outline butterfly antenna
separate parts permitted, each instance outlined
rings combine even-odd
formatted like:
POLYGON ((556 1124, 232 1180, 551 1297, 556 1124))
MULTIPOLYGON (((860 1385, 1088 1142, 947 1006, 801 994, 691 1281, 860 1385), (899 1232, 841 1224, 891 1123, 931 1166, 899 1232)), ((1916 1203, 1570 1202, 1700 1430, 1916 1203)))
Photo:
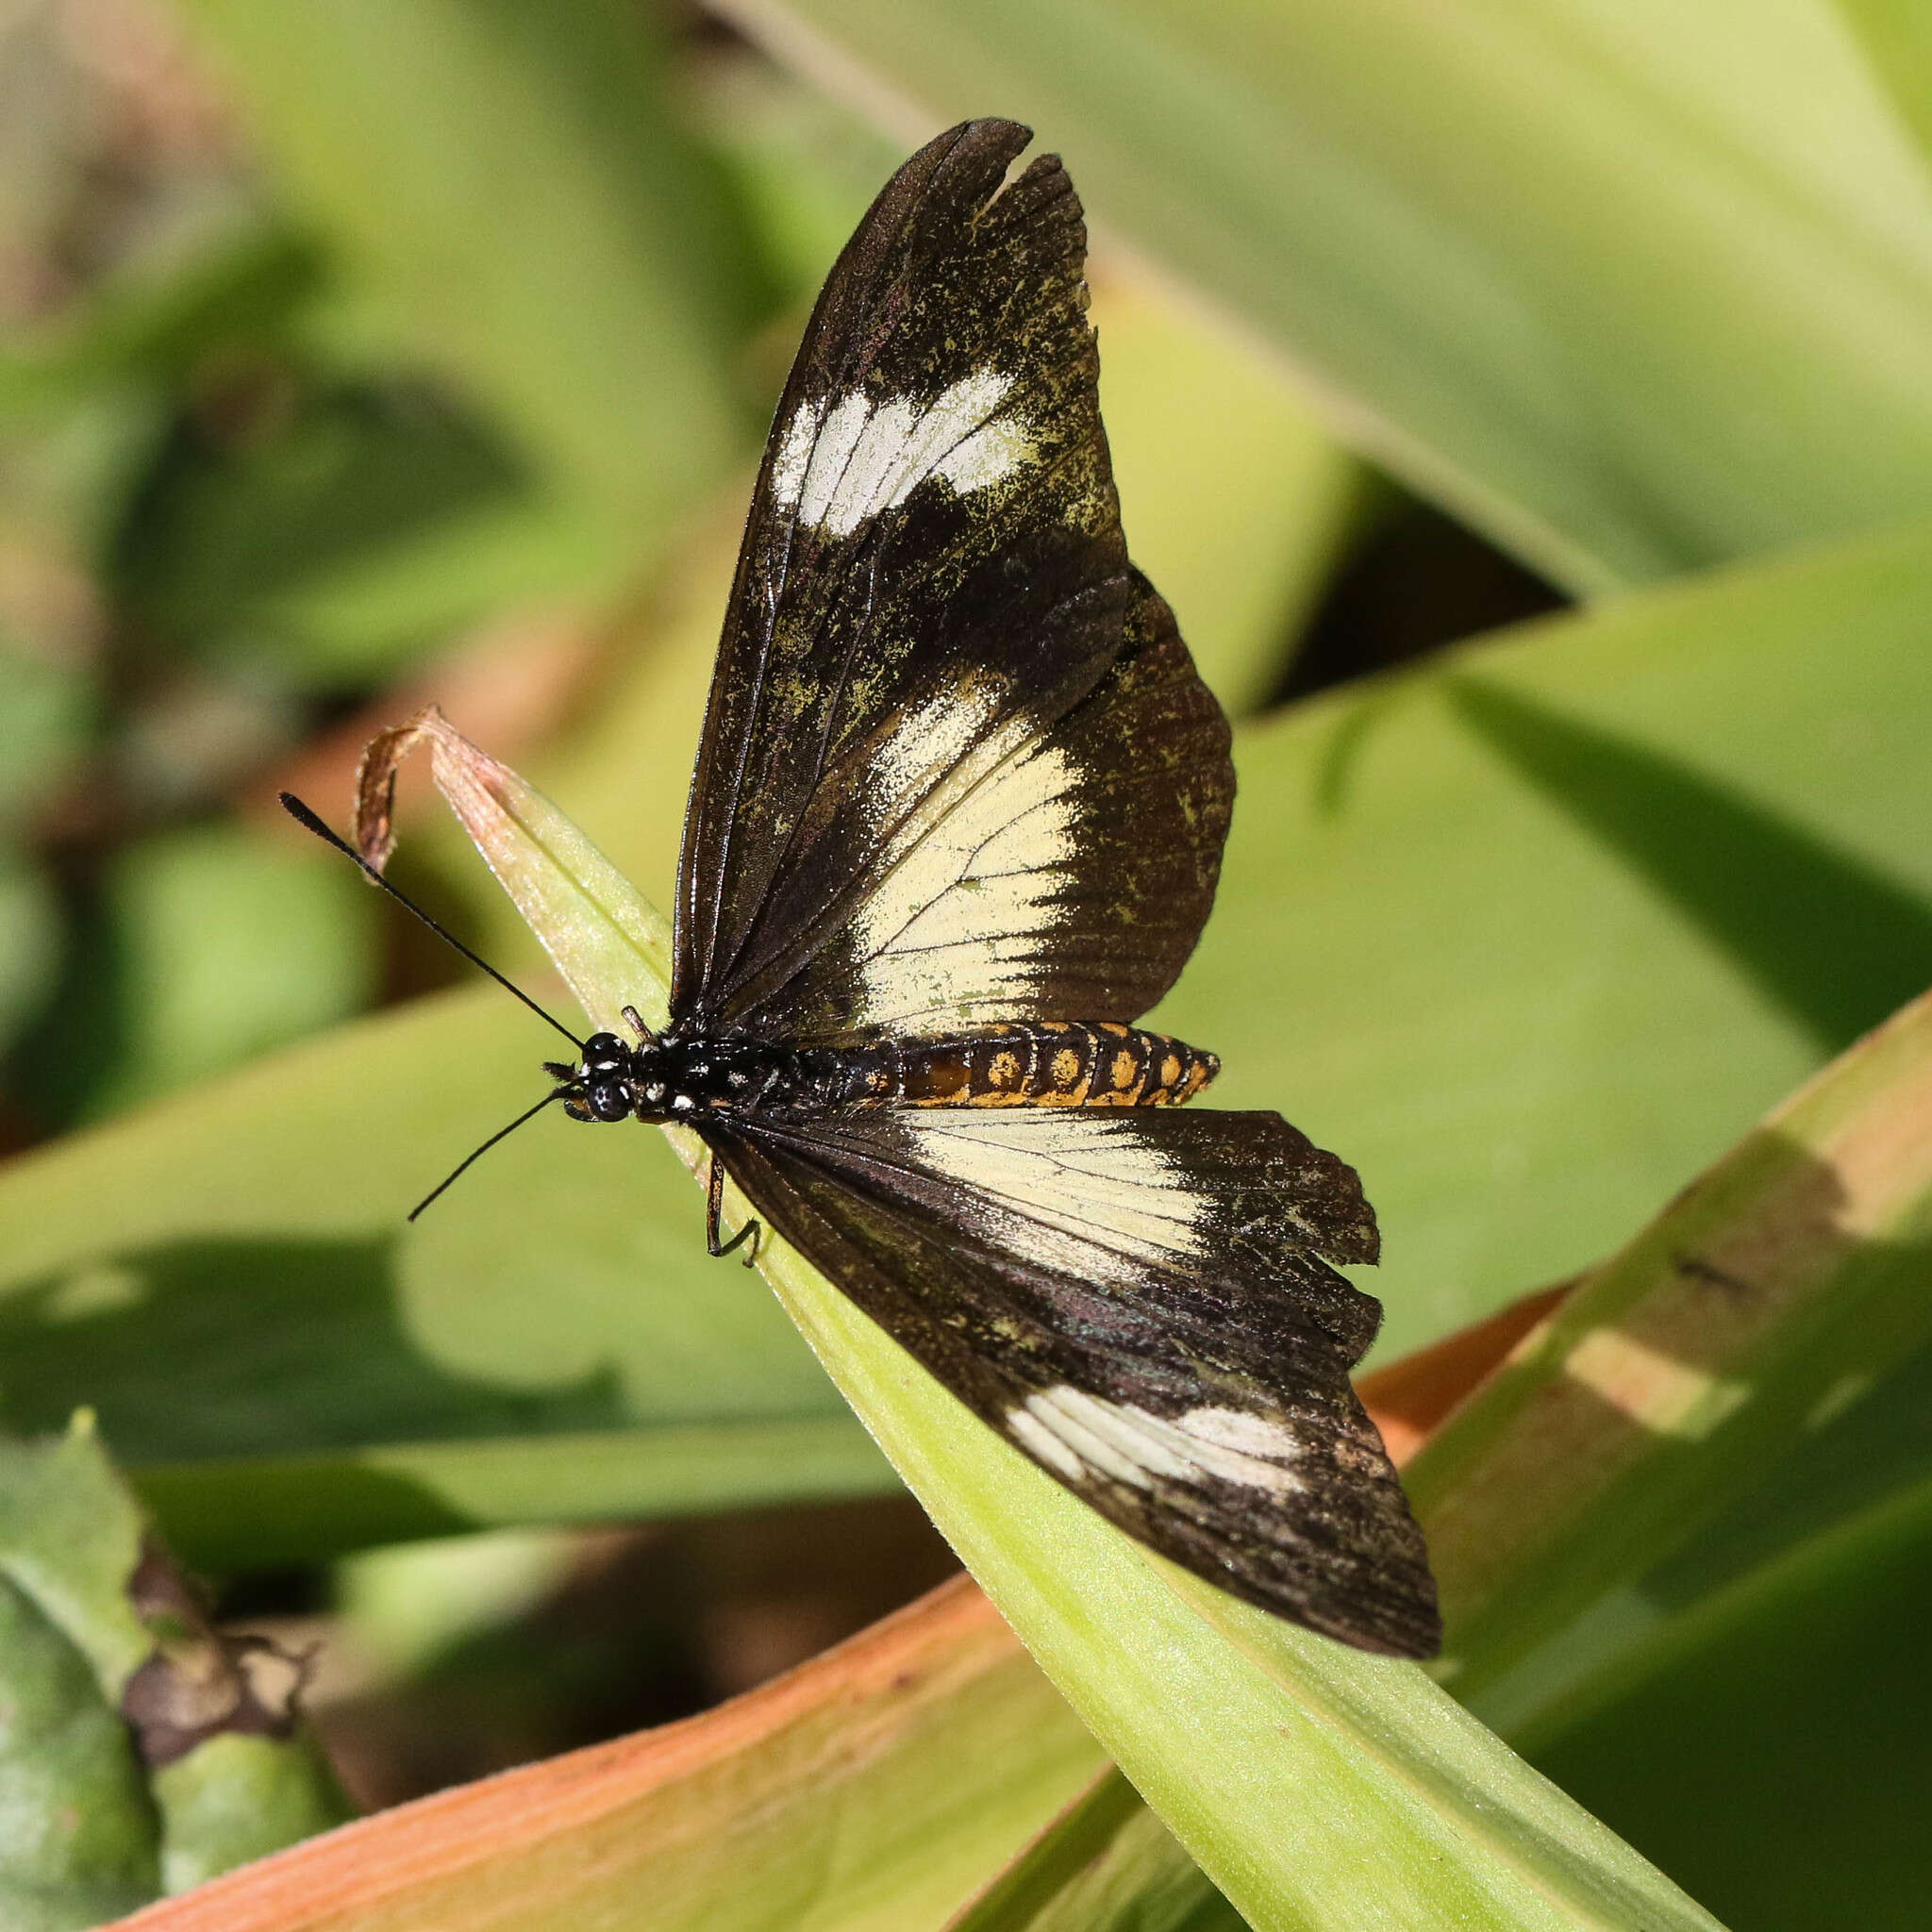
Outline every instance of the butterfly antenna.
POLYGON ((408 1214, 407 1220, 411 1224, 485 1153, 555 1101, 570 1097, 576 1090, 573 1088, 559 1087, 488 1139, 475 1149, 408 1214))
POLYGON ((475 965, 583 1052, 586 1044, 523 991, 388 880, 382 874, 325 824, 311 808, 291 792, 281 791, 278 796, 286 811, 307 829, 349 858, 372 881, 396 900, 469 961, 475 965))

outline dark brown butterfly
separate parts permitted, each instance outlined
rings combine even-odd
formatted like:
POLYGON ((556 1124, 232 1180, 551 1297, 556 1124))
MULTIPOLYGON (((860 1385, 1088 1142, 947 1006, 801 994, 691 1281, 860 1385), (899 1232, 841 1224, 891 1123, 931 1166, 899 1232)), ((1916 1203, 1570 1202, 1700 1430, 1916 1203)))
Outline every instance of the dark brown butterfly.
POLYGON ((779 1232, 1013 1446, 1128 1533, 1236 1595, 1365 1649, 1424 1657, 1441 1639, 1424 1547, 1381 1442, 1347 1378, 1378 1326, 1379 1307, 1327 1265, 1375 1260, 1379 1238, 1355 1172, 1272 1113, 1177 1110, 1218 1069, 1213 1056, 1130 1024, 1174 982, 1210 910, 1235 788, 1226 720, 1195 672, 1166 605, 1128 560, 1100 414, 1080 205, 1057 157, 1006 177, 1030 133, 991 119, 959 125, 914 155, 884 190, 828 277, 779 406, 753 498, 696 763, 678 875, 671 1022, 662 1035, 594 1035, 551 1094, 580 1121, 686 1121, 713 1151, 707 1237, 716 1254, 724 1171, 779 1232))

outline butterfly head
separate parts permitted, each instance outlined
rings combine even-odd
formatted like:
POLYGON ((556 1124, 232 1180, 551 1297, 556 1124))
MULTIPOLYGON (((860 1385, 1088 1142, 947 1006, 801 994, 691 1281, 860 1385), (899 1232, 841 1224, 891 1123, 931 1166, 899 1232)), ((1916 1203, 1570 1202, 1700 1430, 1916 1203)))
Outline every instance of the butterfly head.
POLYGON ((577 1121, 612 1123, 627 1119, 640 1112, 640 1101, 650 1081, 645 1078, 639 1063, 652 1048, 633 1048, 614 1033, 599 1032, 589 1036, 577 1065, 546 1061, 543 1069, 559 1086, 565 1112, 577 1121))

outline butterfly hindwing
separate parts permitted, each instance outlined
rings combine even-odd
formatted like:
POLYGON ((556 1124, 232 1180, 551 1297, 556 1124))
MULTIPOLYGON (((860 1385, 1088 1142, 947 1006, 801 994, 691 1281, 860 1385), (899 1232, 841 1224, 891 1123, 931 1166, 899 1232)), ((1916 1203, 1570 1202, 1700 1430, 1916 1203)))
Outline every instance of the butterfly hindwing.
POLYGON ((757 1208, 959 1397, 1041 1467, 1137 1539, 1250 1601, 1360 1646, 1410 1657, 1431 1655, 1441 1635, 1422 1541, 1376 1432, 1351 1389, 1346 1371, 1373 1337, 1379 1311, 1320 1258, 1372 1259, 1374 1226, 1351 1172, 1273 1114, 938 1109, 854 1113, 797 1130, 760 1121, 716 1141, 757 1208))
POLYGON ((1233 788, 1224 719, 1195 674, 1165 605, 1127 562, 1097 399, 1095 341, 1086 318, 1082 211, 1058 158, 1043 156, 1002 186, 1026 130, 985 121, 956 129, 914 157, 887 188, 832 272, 779 407, 756 491, 700 749, 679 878, 673 1013, 808 1044, 927 1033, 999 1018, 1134 1018, 1162 994, 1187 958, 1210 904, 1233 788))

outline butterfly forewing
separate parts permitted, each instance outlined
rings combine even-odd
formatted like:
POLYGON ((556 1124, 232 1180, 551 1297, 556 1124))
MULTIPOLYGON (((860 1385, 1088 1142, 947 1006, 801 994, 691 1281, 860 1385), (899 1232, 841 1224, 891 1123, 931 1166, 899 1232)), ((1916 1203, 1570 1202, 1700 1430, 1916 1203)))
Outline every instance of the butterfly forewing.
POLYGON ((679 878, 673 1014, 809 1043, 921 1033, 1001 1018, 1134 1018, 1165 991, 1191 950, 1210 903, 1233 787, 1224 720, 1193 671, 1164 604, 1128 565, 1097 404, 1095 342, 1086 317, 1082 211, 1058 158, 1043 157, 1006 182, 1026 132, 991 121, 967 125, 917 155, 885 191, 831 274, 778 410, 756 491, 697 764, 679 878))
POLYGON ((1382 1445, 1346 1375, 1374 1332, 1378 1309, 1320 1258, 1372 1259, 1374 1229, 1353 1173, 1272 1114, 964 1110, 856 1114, 796 1132, 760 1124, 720 1142, 758 1209, 956 1393, 1047 1473, 1135 1537, 1252 1602, 1360 1646, 1410 1657, 1431 1655, 1441 1638, 1422 1541, 1382 1445))

